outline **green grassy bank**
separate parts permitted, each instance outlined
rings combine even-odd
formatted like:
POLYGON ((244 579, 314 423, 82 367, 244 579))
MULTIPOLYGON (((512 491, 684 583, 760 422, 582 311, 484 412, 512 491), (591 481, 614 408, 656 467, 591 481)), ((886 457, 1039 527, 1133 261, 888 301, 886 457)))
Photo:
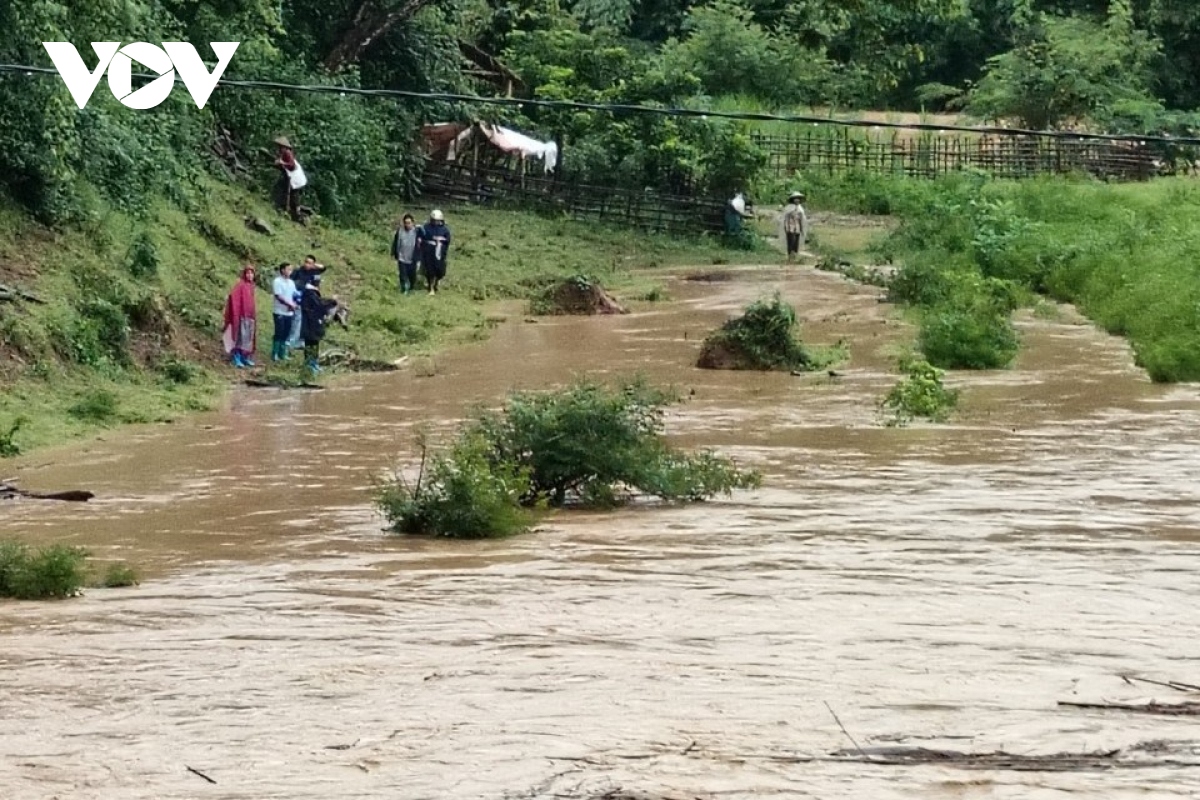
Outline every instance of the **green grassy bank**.
MULTIPOLYGON (((45 229, 13 206, 0 206, 0 283, 34 296, 0 303, 0 455, 12 455, 119 424, 168 421, 188 412, 211 408, 233 382, 247 376, 224 365, 220 337, 224 300, 245 261, 257 263, 264 286, 280 261, 299 262, 309 252, 331 268, 324 288, 348 301, 354 313, 348 331, 332 325, 325 349, 342 349, 365 359, 384 360, 486 336, 495 314, 493 301, 531 298, 552 279, 581 274, 596 277, 626 300, 658 296, 650 267, 710 263, 739 255, 702 241, 682 241, 510 211, 466 207, 445 209, 455 237, 448 280, 439 296, 399 296, 389 249, 392 225, 406 209, 421 218, 428 208, 385 207, 357 227, 338 227, 318 219, 303 228, 276 214, 263 199, 214 180, 193 193, 203 201, 161 202, 135 217, 95 199, 89 222, 64 232, 45 229), (246 218, 266 220, 271 236, 248 228, 246 218)), ((262 288, 258 294, 260 365, 270 351, 270 297, 262 288)))
POLYGON ((869 249, 869 259, 899 266, 890 290, 892 298, 918 307, 921 323, 921 347, 936 364, 952 367, 992 367, 1006 364, 1016 349, 1007 315, 1014 307, 1033 303, 1038 293, 1074 305, 1106 331, 1128 338, 1138 362, 1155 382, 1200 381, 1200 180, 1168 177, 1140 184, 1108 184, 1086 179, 1049 178, 1022 182, 996 181, 973 173, 930 181, 852 174, 834 178, 814 175, 800 178, 814 208, 869 215, 893 215, 900 225, 876 236, 869 249))

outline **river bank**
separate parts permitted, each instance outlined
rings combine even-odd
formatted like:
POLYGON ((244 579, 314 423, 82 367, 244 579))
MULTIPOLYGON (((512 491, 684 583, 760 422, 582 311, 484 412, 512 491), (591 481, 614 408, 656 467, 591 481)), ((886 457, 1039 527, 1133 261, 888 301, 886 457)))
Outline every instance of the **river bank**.
POLYGON ((389 250, 392 227, 406 210, 422 218, 430 209, 415 206, 383 208, 356 228, 338 227, 317 218, 305 229, 275 214, 263 200, 214 181, 205 187, 203 204, 184 209, 164 202, 138 216, 110 208, 78 229, 54 231, 40 227, 11 207, 0 209, 0 283, 16 287, 36 298, 0 305, 0 439, 20 419, 22 425, 7 439, 17 451, 29 451, 133 424, 164 424, 224 404, 230 387, 249 376, 223 364, 219 336, 224 298, 245 261, 260 268, 258 300, 260 369, 250 373, 261 379, 270 345, 270 299, 265 287, 280 261, 298 263, 309 253, 328 266, 326 292, 340 295, 354 311, 349 329, 332 328, 325 348, 370 361, 390 362, 402 357, 428 355, 456 343, 484 338, 505 314, 524 314, 526 304, 550 281, 581 274, 597 278, 631 302, 651 302, 661 296, 653 270, 674 265, 746 260, 747 254, 728 251, 711 242, 650 236, 512 211, 465 207, 446 207, 455 240, 445 290, 433 299, 421 293, 401 298, 389 250))

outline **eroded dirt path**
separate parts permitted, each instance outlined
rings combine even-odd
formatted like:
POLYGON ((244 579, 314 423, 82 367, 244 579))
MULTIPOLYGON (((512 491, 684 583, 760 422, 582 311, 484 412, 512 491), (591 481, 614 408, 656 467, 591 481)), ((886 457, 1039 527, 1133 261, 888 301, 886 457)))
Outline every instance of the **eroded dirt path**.
POLYGON ((734 271, 735 281, 672 283, 673 301, 623 318, 512 320, 487 343, 438 357, 438 376, 366 376, 340 390, 299 394, 244 391, 224 411, 177 426, 113 434, 110 441, 35 456, 16 465, 26 488, 89 487, 101 497, 87 506, 6 504, 0 534, 75 543, 143 566, 148 583, 57 604, 0 604, 0 784, 5 798, 494 798, 584 795, 617 786, 703 797, 925 798, 1194 797, 1200 771, 1163 765, 1066 773, 805 761, 850 746, 825 703, 864 747, 904 745, 1027 754, 1108 750, 1154 741, 1144 760, 1197 759, 1198 721, 1056 708, 1056 700, 1187 698, 1120 681, 1121 672, 1200 683, 1195 599, 1200 591, 1200 398, 1195 387, 1152 387, 1132 365, 1125 345, 1075 321, 1024 321, 1025 347, 1015 370, 952 377, 965 391, 963 414, 949 427, 882 428, 873 405, 895 379, 889 356, 912 337, 877 292, 807 268, 734 271), (581 373, 627 374, 638 370, 689 395, 670 425, 683 444, 719 447, 765 471, 765 489, 701 506, 553 517, 535 535, 489 544, 415 541, 384 537, 369 505, 370 485, 419 424, 447 430, 472 404, 496 402, 509 387, 547 387, 581 373), (834 377, 699 372, 690 367, 704 334, 744 304, 777 287, 801 309, 807 341, 849 340, 854 359, 834 377))

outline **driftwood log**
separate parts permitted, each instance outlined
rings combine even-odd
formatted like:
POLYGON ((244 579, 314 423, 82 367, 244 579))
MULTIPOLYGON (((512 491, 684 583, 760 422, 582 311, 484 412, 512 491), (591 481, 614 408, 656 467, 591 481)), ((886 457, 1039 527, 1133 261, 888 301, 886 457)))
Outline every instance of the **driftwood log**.
POLYGON ((1200 702, 1165 703, 1151 702, 1138 704, 1118 703, 1058 701, 1059 706, 1085 709, 1122 711, 1127 712, 1171 716, 1200 716, 1200 702))
POLYGON ((86 502, 95 497, 94 492, 77 490, 47 493, 33 492, 20 489, 11 483, 0 483, 0 499, 15 499, 19 498, 73 502, 86 502))

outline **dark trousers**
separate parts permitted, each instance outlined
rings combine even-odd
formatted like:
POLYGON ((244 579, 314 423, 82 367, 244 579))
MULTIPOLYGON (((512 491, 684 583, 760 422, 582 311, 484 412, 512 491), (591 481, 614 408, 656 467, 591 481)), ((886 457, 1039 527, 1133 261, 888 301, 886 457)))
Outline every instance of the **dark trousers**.
POLYGON ((306 363, 312 365, 316 365, 319 360, 320 340, 306 340, 304 342, 304 355, 306 363))
POLYGON ((290 335, 293 323, 293 317, 275 314, 273 317, 274 321, 273 340, 276 344, 286 343, 290 335))
POLYGON ((285 171, 277 180, 273 188, 273 197, 276 208, 286 212, 295 221, 300 221, 300 190, 291 189, 289 177, 285 171))
POLYGON ((416 262, 404 262, 400 261, 398 264, 398 273, 401 290, 410 290, 414 288, 417 277, 417 266, 416 262))
POLYGON ((429 288, 436 288, 441 279, 445 278, 446 272, 446 261, 444 258, 440 260, 429 258, 427 259, 423 258, 423 264, 429 288))
POLYGON ((801 233, 796 233, 788 232, 784 235, 786 236, 787 252, 788 255, 794 255, 798 253, 800 247, 801 233))

